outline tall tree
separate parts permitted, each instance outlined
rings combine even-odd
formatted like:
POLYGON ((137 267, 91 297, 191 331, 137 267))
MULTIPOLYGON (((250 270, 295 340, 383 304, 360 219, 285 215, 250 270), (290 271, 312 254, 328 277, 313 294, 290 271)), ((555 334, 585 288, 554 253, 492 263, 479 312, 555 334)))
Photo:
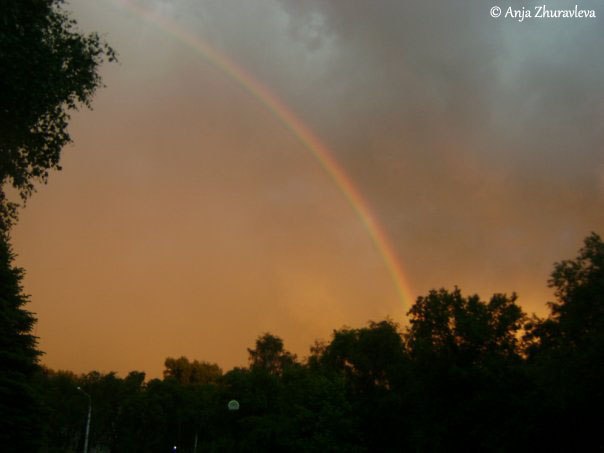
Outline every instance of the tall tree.
POLYGON ((23 270, 12 265, 14 257, 6 234, 0 234, 0 419, 2 423, 0 430, 0 445, 8 451, 28 451, 32 449, 39 438, 37 416, 39 410, 32 384, 32 379, 37 368, 39 353, 36 348, 36 337, 30 333, 36 320, 33 314, 23 308, 29 298, 23 292, 22 284, 23 270))
POLYGON ((32 193, 36 182, 46 182, 51 169, 60 169, 59 162, 62 148, 71 141, 67 128, 71 112, 81 105, 90 106, 93 94, 102 85, 98 67, 104 60, 115 60, 115 52, 96 34, 83 34, 77 29, 76 22, 61 8, 64 0, 0 0, 0 220, 5 231, 15 219, 17 204, 8 200, 6 192, 7 185, 14 187, 24 202, 32 193))

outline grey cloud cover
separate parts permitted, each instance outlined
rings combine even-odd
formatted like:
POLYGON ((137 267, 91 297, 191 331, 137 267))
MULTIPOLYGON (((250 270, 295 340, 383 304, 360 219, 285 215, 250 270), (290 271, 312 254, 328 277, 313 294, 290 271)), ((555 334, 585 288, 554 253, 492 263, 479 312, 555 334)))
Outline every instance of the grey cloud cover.
MULTIPOLYGON (((571 251, 581 236, 602 227, 604 157, 601 149, 604 71, 602 19, 524 21, 489 17, 490 1, 449 2, 277 0, 227 1, 175 1, 147 2, 207 40, 255 76, 287 104, 320 136, 364 193, 396 245, 397 251, 420 292, 441 283, 430 278, 431 266, 444 267, 458 261, 459 274, 452 273, 450 283, 471 284, 472 280, 494 281, 503 274, 509 288, 523 290, 521 261, 532 255, 540 267, 529 271, 542 277, 559 254, 553 252, 555 245, 571 251)), ((531 8, 541 2, 507 2, 500 7, 531 8)), ((581 8, 593 8, 604 18, 604 8, 599 2, 581 2, 581 8)), ((568 7, 565 2, 549 2, 548 8, 568 7)))

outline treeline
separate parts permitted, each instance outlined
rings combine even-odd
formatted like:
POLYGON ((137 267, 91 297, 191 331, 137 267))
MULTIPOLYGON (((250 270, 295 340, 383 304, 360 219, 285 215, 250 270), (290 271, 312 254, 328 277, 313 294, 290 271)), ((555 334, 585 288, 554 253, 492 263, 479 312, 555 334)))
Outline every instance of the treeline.
POLYGON ((527 317, 513 296, 498 294, 485 301, 476 296, 464 296, 459 289, 433 291, 413 304, 404 330, 391 320, 372 322, 361 328, 335 330, 329 342, 314 344, 307 359, 301 360, 286 350, 281 339, 268 333, 259 337, 249 353, 249 366, 224 373, 217 365, 180 358, 167 358, 163 378, 146 381, 144 373, 133 371, 126 378, 94 372, 82 376, 44 369, 36 375, 42 427, 41 446, 43 451, 77 451, 83 448, 89 394, 93 405, 89 444, 92 451, 139 452, 196 451, 376 451, 604 451, 601 431, 604 403, 604 242, 594 233, 586 239, 577 259, 556 263, 549 284, 555 289, 556 301, 549 304, 548 318, 527 317), (229 410, 228 403, 236 399, 240 409, 229 410))

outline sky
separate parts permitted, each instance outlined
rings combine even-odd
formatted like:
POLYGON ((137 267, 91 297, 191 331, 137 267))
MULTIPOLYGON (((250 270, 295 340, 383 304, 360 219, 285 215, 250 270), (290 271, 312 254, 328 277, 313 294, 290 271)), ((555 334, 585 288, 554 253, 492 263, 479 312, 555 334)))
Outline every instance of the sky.
MULTIPOLYGON (((39 321, 35 329, 45 366, 78 372, 143 370, 151 377, 160 377, 165 358, 181 356, 218 363, 224 370, 247 364, 247 351, 258 336, 268 331, 284 339, 286 348, 304 358, 315 340, 329 340, 332 330, 389 317, 404 326, 412 301, 434 288, 459 286, 464 294, 517 293, 525 312, 546 315, 546 302, 554 297, 546 282, 555 262, 574 257, 589 232, 604 234, 604 54, 604 5, 595 1, 580 1, 578 9, 594 10, 597 18, 505 18, 507 8, 531 10, 543 2, 300 0, 71 0, 67 5, 83 32, 97 31, 118 51, 119 63, 101 67, 105 87, 96 94, 92 110, 83 109, 73 114, 70 129, 74 143, 63 150, 62 167, 28 202, 13 233, 17 264, 26 268, 25 287, 39 321), (331 172, 296 132, 296 128, 307 130, 335 164, 331 172), (399 293, 384 250, 392 254, 401 270, 404 292, 399 293), (333 178, 336 167, 365 202, 360 203, 333 178), (291 113, 289 120, 269 105, 272 98, 291 113), (502 17, 491 18, 491 7, 501 6, 502 17), (364 223, 363 213, 373 220, 373 228, 364 223), (385 243, 375 245, 380 230, 385 243), (264 97, 252 89, 263 86, 264 97)), ((548 2, 548 9, 566 8, 566 2, 548 2)))

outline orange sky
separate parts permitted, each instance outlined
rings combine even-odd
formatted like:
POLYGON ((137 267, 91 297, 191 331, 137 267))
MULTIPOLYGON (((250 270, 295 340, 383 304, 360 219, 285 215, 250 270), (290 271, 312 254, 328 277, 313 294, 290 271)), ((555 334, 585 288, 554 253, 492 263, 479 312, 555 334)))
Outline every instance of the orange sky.
MULTIPOLYGON (((261 102, 225 73, 166 32, 111 1, 80 1, 68 5, 83 29, 100 31, 119 52, 120 64, 102 68, 107 87, 96 95, 93 111, 77 112, 70 127, 75 144, 64 150, 62 166, 28 203, 13 234, 19 264, 27 270, 25 286, 38 317, 37 333, 47 366, 81 372, 143 370, 158 377, 168 355, 217 362, 225 369, 246 363, 247 351, 259 334, 269 331, 282 337, 289 349, 304 357, 315 338, 327 339, 334 328, 359 325, 388 316, 403 323, 410 303, 401 303, 383 259, 349 202, 310 152, 261 102)), ((495 24, 477 9, 445 13, 429 6, 303 2, 256 0, 245 3, 156 0, 144 3, 222 51, 275 93, 328 147, 366 199, 392 243, 415 297, 435 287, 459 285, 465 293, 517 292, 525 310, 542 312, 551 292, 544 286, 554 261, 573 257, 589 231, 603 232, 604 169, 601 122, 604 62, 597 50, 603 38, 595 24, 495 24)))

